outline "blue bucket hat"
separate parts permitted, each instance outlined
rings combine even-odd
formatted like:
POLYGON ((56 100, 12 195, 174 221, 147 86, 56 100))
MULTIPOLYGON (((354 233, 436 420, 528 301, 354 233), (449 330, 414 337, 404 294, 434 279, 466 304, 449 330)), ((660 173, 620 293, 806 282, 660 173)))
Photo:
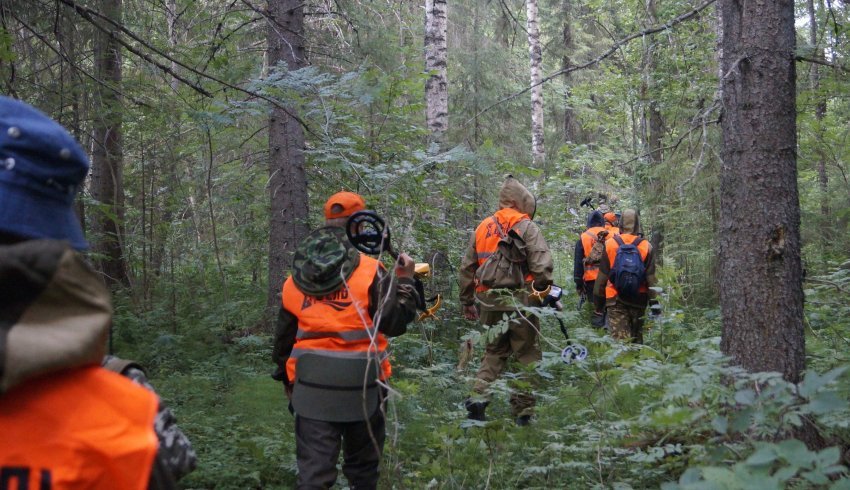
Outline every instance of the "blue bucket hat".
POLYGON ((84 151, 76 141, 62 126, 31 106, 18 100, 0 96, 0 231, 26 238, 42 238, 68 240, 75 249, 82 250, 88 247, 74 209, 75 197, 89 170, 89 161, 84 151))

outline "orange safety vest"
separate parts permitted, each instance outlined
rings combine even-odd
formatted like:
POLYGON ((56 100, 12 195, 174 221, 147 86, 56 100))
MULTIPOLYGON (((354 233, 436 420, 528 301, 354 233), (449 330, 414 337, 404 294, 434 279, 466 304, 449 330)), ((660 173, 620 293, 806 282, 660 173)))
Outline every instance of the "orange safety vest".
MULTIPOLYGON (((617 241, 612 238, 606 241, 606 250, 608 257, 610 268, 609 270, 613 270, 617 252, 619 248, 617 241)), ((650 250, 651 246, 648 240, 643 240, 636 246, 643 262, 646 263, 647 257, 650 250)), ((611 281, 609 280, 606 286, 606 299, 611 299, 616 297, 618 293, 611 281)), ((620 237, 624 244, 631 244, 640 237, 630 234, 621 234, 620 237)), ((648 293, 648 288, 646 284, 643 284, 638 289, 639 293, 648 293)))
MULTIPOLYGON (((491 217, 487 218, 480 223, 475 232, 475 246, 477 259, 479 268, 497 249, 501 237, 498 227, 492 218, 494 217, 500 224, 503 232, 507 234, 511 228, 521 221, 531 219, 528 215, 512 208, 502 208, 491 217)), ((476 283, 476 291, 479 292, 487 291, 489 288, 476 283)), ((530 282, 533 278, 532 275, 528 274, 525 279, 530 282)))
POLYGON ((619 227, 616 227, 606 222, 605 227, 605 229, 609 231, 611 236, 620 234, 620 230, 619 227))
POLYGON ((147 488, 158 442, 153 428, 159 400, 155 394, 122 376, 98 367, 91 366, 50 374, 25 382, 0 396, 0 488, 28 488, 32 490, 71 489, 111 490, 116 489, 143 490, 147 488))
POLYGON ((282 302, 285 309, 298 318, 298 329, 294 346, 286 365, 288 380, 295 382, 298 357, 309 352, 331 357, 367 359, 371 356, 381 361, 381 379, 388 379, 392 373, 387 351, 387 339, 374 325, 369 313, 369 289, 381 264, 375 259, 361 254, 359 264, 348 280, 336 291, 321 297, 306 295, 297 288, 291 276, 285 281, 282 291, 282 302))
MULTIPOLYGON (((581 239, 584 252, 584 257, 588 257, 592 247, 596 241, 598 232, 605 230, 607 228, 600 226, 588 228, 581 236, 581 239)), ((595 281, 598 275, 598 265, 584 265, 583 281, 588 282, 595 281)))

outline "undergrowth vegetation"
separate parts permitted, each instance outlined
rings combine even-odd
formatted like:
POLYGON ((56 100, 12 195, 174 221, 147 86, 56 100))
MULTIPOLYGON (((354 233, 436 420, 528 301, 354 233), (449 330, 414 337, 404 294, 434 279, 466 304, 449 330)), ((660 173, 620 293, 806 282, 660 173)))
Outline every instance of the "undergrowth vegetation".
MULTIPOLYGON (((615 342, 602 330, 589 328, 588 311, 576 311, 573 303, 559 314, 573 340, 589 348, 587 360, 565 364, 559 353, 567 344, 552 310, 540 310, 543 361, 516 380, 507 375, 495 383, 486 422, 469 421, 463 406, 487 336, 476 325, 456 318, 454 304, 443 308, 438 319, 411 325, 408 334, 392 341, 394 372, 380 488, 642 488, 689 489, 850 488, 845 450, 850 436, 850 408, 846 375, 849 325, 843 296, 850 279, 850 264, 841 264, 826 275, 808 280, 807 307, 808 372, 797 386, 772 373, 751 374, 729 365, 718 349, 721 326, 718 310, 683 305, 671 271, 664 270, 664 315, 647 322, 644 347, 615 342), (517 427, 510 415, 508 400, 510 383, 530 383, 539 399, 535 416, 529 427, 517 427), (474 361, 458 369, 459 338, 476 338, 474 361), (804 442, 822 436, 827 450, 809 451, 804 442)), ((293 488, 296 480, 293 423, 281 386, 270 379, 270 337, 249 328, 233 329, 233 322, 250 327, 261 306, 210 301, 205 314, 184 310, 177 331, 156 327, 159 318, 135 316, 131 305, 119 299, 115 335, 117 353, 148 365, 153 382, 173 410, 198 451, 200 467, 181 482, 183 488, 293 488)), ((336 487, 347 488, 342 474, 336 487)))

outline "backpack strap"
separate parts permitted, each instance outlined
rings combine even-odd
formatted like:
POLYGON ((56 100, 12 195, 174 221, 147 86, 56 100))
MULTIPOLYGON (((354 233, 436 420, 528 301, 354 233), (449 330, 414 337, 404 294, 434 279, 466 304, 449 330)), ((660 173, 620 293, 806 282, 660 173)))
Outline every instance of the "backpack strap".
POLYGON ((620 235, 614 235, 614 240, 619 244, 617 245, 621 246, 625 245, 624 241, 621 239, 620 235))
POLYGON ((506 238, 507 234, 505 233, 503 228, 498 220, 494 215, 490 217, 496 225, 499 234, 502 239, 506 238))

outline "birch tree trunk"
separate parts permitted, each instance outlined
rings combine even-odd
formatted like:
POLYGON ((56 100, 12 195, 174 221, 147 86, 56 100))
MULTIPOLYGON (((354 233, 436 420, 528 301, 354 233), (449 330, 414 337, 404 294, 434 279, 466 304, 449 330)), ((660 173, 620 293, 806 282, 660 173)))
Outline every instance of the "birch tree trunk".
POLYGON ((795 46, 794 5, 793 0, 778 0, 770 2, 740 2, 736 0, 719 0, 723 26, 722 91, 723 114, 721 124, 723 140, 720 185, 721 210, 719 236, 720 276, 724 286, 720 293, 723 322, 721 348, 737 364, 752 372, 776 371, 792 382, 798 382, 805 365, 805 343, 803 326, 800 245, 800 210, 798 196, 796 163, 795 46))
POLYGON ((542 52, 540 44, 537 0, 526 0, 527 12, 527 25, 530 59, 531 86, 532 128, 532 160, 535 165, 543 165, 545 162, 543 112, 543 88, 541 84, 542 52))
POLYGON ((429 75, 425 86, 426 108, 426 122, 430 135, 430 142, 442 145, 448 125, 447 65, 447 0, 426 0, 425 49, 425 68, 429 75))
MULTIPOLYGON (((305 138, 302 126, 291 114, 295 114, 295 108, 290 106, 286 111, 273 105, 269 122, 269 159, 270 225, 268 287, 267 304, 270 309, 281 305, 280 294, 283 281, 291 267, 292 254, 296 246, 308 234, 308 200, 304 150, 305 138)), ((304 3, 300 0, 268 0, 268 51, 269 63, 272 69, 281 69, 278 62, 285 61, 286 69, 293 71, 306 66, 304 43, 304 3)))
MULTIPOLYGON (((123 248, 124 193, 123 184, 122 108, 120 95, 116 91, 120 87, 122 78, 122 59, 121 48, 115 38, 117 33, 108 34, 99 31, 95 36, 95 73, 100 82, 96 85, 94 101, 94 116, 91 182, 91 194, 99 204, 91 213, 93 234, 92 250, 98 254, 97 265, 109 285, 128 284, 127 268, 123 248)), ((102 14, 120 24, 122 20, 122 0, 100 0, 100 10, 102 14)))

